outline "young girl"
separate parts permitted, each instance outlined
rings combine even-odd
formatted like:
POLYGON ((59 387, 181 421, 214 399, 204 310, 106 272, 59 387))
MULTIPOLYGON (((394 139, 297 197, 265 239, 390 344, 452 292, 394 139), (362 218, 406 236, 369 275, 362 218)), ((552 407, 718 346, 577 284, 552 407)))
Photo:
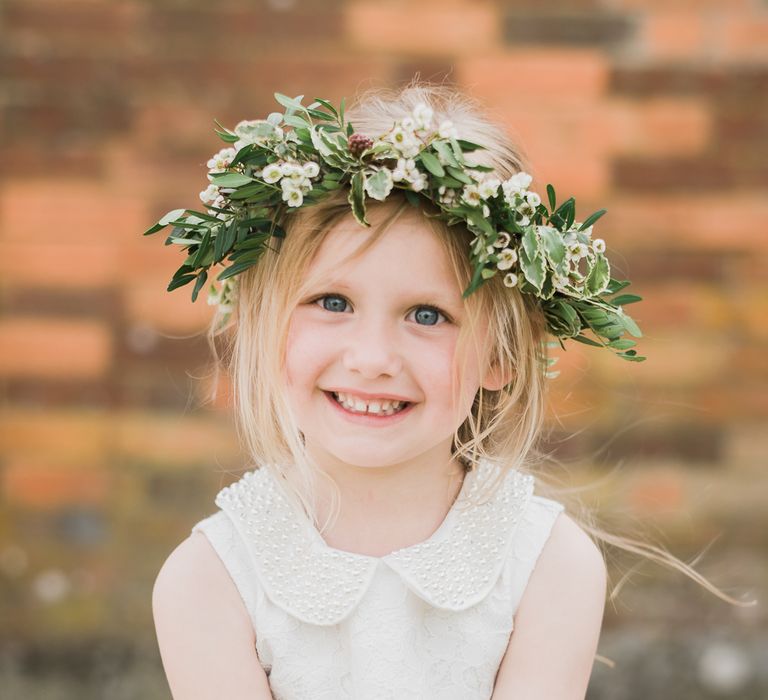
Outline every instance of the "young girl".
POLYGON ((698 574, 660 549, 608 535, 566 513, 563 503, 541 494, 536 443, 543 423, 548 366, 546 333, 614 350, 625 360, 642 360, 623 333, 641 334, 622 306, 640 298, 616 293, 628 283, 611 279, 603 241, 590 235, 600 213, 576 223, 573 199, 558 205, 552 190, 543 204, 507 137, 468 98, 448 88, 415 83, 398 92, 369 92, 346 112, 318 99, 311 107, 276 93, 286 110, 219 133, 229 145, 211 159, 205 212, 172 211, 147 233, 174 225, 169 242, 183 245, 189 254, 168 289, 194 281, 193 301, 207 280, 208 269, 229 254, 230 266, 208 298, 219 307, 209 338, 225 337, 240 432, 254 467, 216 496, 217 512, 199 522, 165 562, 154 585, 153 608, 163 664, 175 699, 235 699, 524 698, 574 700, 585 696, 601 628, 607 581, 604 559, 592 536, 672 564, 713 590, 698 574))

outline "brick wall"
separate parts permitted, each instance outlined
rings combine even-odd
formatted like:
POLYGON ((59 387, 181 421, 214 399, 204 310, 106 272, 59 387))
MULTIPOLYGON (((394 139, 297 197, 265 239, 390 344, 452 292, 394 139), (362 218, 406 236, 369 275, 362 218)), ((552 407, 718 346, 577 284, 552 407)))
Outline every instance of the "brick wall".
POLYGON ((583 215, 602 205, 610 212, 599 224, 616 269, 645 300, 631 310, 646 333, 638 348, 649 360, 635 365, 572 343, 559 361, 550 411, 558 454, 585 462, 584 481, 619 463, 622 473, 593 496, 608 512, 661 521, 689 548, 703 547, 722 528, 726 542, 765 546, 765 511, 755 494, 766 487, 766 384, 768 224, 768 4, 759 0, 440 0, 272 0, 268 2, 175 0, 7 0, 0 9, 0 375, 5 399, 0 439, 0 635, 28 639, 103 632, 152 638, 147 595, 163 557, 212 506, 212 496, 243 464, 226 406, 202 406, 207 346, 199 336, 210 311, 203 299, 191 305, 188 289, 164 293, 179 253, 139 234, 167 209, 195 205, 209 155, 218 147, 212 119, 228 125, 275 110, 273 91, 339 100, 362 86, 402 84, 414 75, 455 83, 481 99, 518 137, 538 181, 575 195, 583 215))

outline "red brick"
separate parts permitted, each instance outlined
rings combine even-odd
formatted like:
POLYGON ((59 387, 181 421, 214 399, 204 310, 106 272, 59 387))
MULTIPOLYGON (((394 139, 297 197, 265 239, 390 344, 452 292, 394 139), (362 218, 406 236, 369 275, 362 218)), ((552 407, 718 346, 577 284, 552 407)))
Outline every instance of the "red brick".
POLYGON ((351 0, 346 3, 344 20, 347 36, 352 44, 369 50, 381 50, 425 54, 470 54, 475 52, 477 46, 491 46, 499 42, 500 23, 496 4, 487 0, 463 1, 427 0, 417 3, 400 0, 394 0, 384 3, 373 0, 351 0))
POLYGON ((708 105, 702 98, 658 98, 642 100, 613 100, 604 107, 610 119, 610 128, 603 133, 612 140, 611 150, 624 155, 661 156, 672 155, 687 155, 699 153, 708 146, 712 137, 713 117, 708 105))
POLYGON ((759 252, 766 249, 768 241, 764 233, 768 228, 768 202, 762 192, 720 193, 715 196, 704 194, 685 194, 670 196, 656 195, 616 197, 609 204, 611 241, 626 252, 631 248, 644 249, 695 248, 699 249, 759 252))
POLYGON ((722 41, 721 50, 728 60, 737 60, 764 61, 768 60, 768 18, 763 10, 762 14, 739 15, 726 17, 721 20, 722 41))
POLYGON ((46 288, 94 288, 115 284, 121 275, 121 263, 118 246, 110 243, 55 243, 51 242, 40 243, 33 239, 29 242, 14 240, 3 244, 4 253, 0 258, 0 286, 34 286, 46 288))
POLYGON ((30 376, 55 378, 68 377, 91 378, 101 376, 109 369, 112 358, 113 345, 111 333, 103 323, 81 320, 65 320, 49 318, 34 318, 10 317, 0 320, 0 373, 4 376, 30 376))
POLYGON ((687 10, 666 10, 649 13, 645 20, 643 31, 644 49, 647 54, 655 59, 668 59, 702 58, 710 47, 712 20, 698 12, 687 10))
POLYGON ((485 51, 481 53, 473 53, 456 61, 456 80, 471 93, 485 102, 491 109, 500 110, 508 114, 514 114, 521 109, 521 104, 551 108, 559 106, 571 108, 575 105, 591 105, 606 92, 609 69, 607 58, 602 52, 590 49, 531 48, 503 52, 485 51))
POLYGON ((186 469, 192 464, 220 464, 224 461, 234 460, 240 452, 233 426, 229 419, 213 416, 183 416, 144 412, 124 412, 117 418, 116 445, 121 455, 125 458, 142 462, 152 462, 186 469))
POLYGON ((140 199, 114 191, 110 187, 89 181, 41 179, 6 180, 0 188, 0 237, 5 241, 69 242, 90 243, 97 241, 115 244, 123 240, 130 240, 147 228, 148 212, 146 204, 140 199))
POLYGON ((68 410, 60 411, 49 409, 42 411, 14 408, 5 411, 0 427, 0 440, 4 458, 12 461, 27 462, 98 464, 106 462, 108 454, 113 447, 113 422, 109 416, 101 412, 68 410))
POLYGON ((626 306, 626 312, 633 316, 635 310, 645 318, 644 331, 657 335, 672 329, 688 328, 698 331, 725 331, 731 328, 734 322, 734 315, 739 313, 739 307, 749 305, 743 303, 743 297, 724 294, 723 290, 687 279, 655 285, 644 290, 642 302, 626 306))
POLYGON ((78 504, 99 505, 104 503, 109 495, 111 478, 109 474, 96 468, 64 465, 57 463, 36 463, 20 461, 13 461, 5 466, 2 471, 2 488, 4 499, 9 503, 37 509, 52 509, 58 506, 78 504))
POLYGON ((167 274, 156 274, 127 281, 124 296, 126 321, 136 323, 149 324, 160 332, 177 333, 193 333, 205 328, 213 314, 213 309, 206 301, 208 284, 201 290, 196 301, 192 303, 191 296, 194 282, 168 293, 166 289, 175 268, 167 267, 167 274))
POLYGON ((693 386, 711 381, 717 377, 725 377, 734 366, 734 343, 720 334, 706 335, 697 329, 681 328, 676 332, 647 332, 645 323, 647 316, 639 310, 630 314, 644 332, 642 339, 626 336, 638 342, 635 348, 639 354, 648 358, 641 363, 630 363, 602 349, 592 354, 592 370, 597 382, 630 383, 634 386, 656 387, 693 386))

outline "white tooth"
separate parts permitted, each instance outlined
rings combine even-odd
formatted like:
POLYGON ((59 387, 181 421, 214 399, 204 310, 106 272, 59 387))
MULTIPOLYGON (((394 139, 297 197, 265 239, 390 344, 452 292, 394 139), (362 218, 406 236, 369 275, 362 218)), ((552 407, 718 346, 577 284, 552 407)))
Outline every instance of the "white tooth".
POLYGON ((382 409, 383 411, 382 406, 379 402, 375 401, 373 401, 369 403, 368 410, 370 412, 380 412, 382 409))
POLYGON ((355 402, 355 408, 360 411, 365 411, 366 409, 366 404, 365 402, 358 399, 356 399, 355 402))
POLYGON ((381 406, 382 406, 382 410, 389 410, 392 406, 393 402, 390 400, 383 400, 381 406))

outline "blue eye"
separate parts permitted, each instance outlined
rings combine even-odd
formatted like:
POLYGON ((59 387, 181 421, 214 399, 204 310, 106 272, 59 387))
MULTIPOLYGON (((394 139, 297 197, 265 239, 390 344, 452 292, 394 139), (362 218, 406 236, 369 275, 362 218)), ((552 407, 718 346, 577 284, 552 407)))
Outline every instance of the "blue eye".
MULTIPOLYGON (((425 322, 418 325, 433 326, 439 324, 439 316, 448 322, 449 318, 445 314, 437 308, 429 305, 420 305, 415 308, 417 319, 425 322)), ((343 296, 335 294, 329 294, 316 297, 311 303, 322 302, 322 308, 327 311, 334 312, 343 312, 345 307, 349 303, 343 296)))

